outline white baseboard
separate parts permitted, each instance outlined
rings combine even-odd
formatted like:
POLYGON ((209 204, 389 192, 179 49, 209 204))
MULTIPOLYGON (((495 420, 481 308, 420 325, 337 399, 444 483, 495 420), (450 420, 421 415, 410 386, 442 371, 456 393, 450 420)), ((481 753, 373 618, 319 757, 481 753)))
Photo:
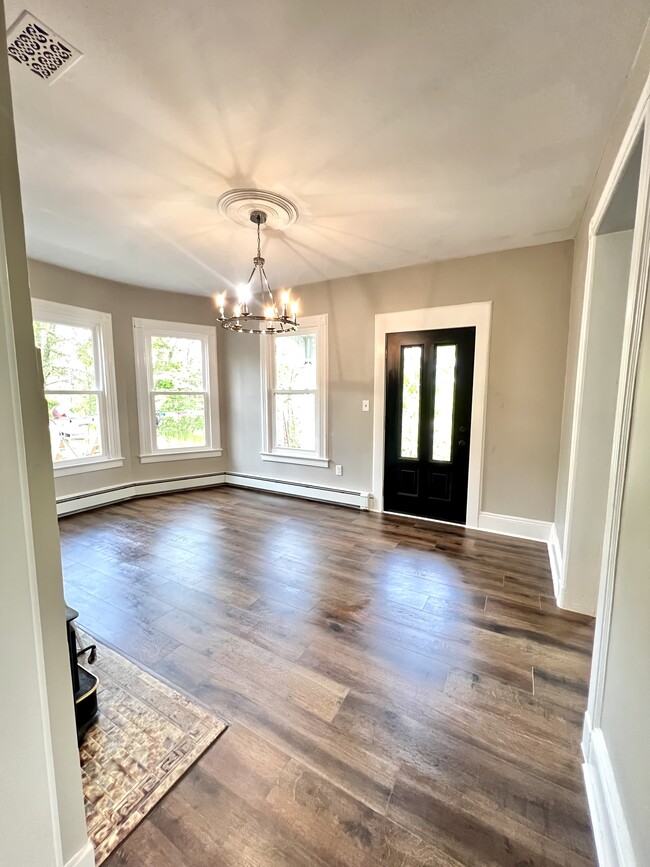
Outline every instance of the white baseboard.
POLYGON ((484 530, 499 534, 548 543, 552 526, 550 522, 492 513, 483 511, 479 513, 478 529, 484 530))
POLYGON ((564 573, 564 566, 563 557, 558 538, 556 525, 553 522, 551 529, 548 542, 549 556, 554 590, 556 601, 560 604, 561 593, 563 585, 564 573))
POLYGON ((590 813, 599 863, 603 867, 638 867, 614 774, 602 729, 591 729, 588 715, 586 715, 582 747, 585 758, 583 769, 590 813))
POLYGON ((226 484, 238 487, 285 494, 298 497, 354 507, 364 510, 368 510, 370 494, 366 493, 291 482, 287 482, 235 473, 216 473, 172 479, 141 482, 110 488, 99 489, 57 499, 57 514, 61 516, 131 499, 156 494, 218 486, 226 484))
POLYGON ((95 867, 95 859, 93 846, 89 840, 81 850, 80 850, 66 863, 65 867, 95 867))

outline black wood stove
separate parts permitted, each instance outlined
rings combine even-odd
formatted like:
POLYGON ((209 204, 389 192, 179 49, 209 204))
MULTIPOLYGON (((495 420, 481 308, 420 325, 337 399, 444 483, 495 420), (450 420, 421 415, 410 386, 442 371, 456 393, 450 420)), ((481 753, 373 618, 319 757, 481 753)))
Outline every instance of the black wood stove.
POLYGON ((74 609, 66 605, 66 614, 67 634, 72 680, 78 741, 80 745, 86 733, 98 716, 97 690, 98 680, 96 676, 79 664, 79 656, 88 652, 88 663, 93 664, 96 654, 95 644, 78 650, 76 631, 73 624, 79 613, 74 609))

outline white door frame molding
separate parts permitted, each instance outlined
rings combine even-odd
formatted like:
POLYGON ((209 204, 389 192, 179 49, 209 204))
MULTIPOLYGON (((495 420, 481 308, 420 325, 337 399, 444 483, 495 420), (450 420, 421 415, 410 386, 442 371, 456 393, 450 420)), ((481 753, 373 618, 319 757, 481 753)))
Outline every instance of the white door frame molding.
POLYGON ((621 519, 635 391, 650 273, 650 77, 646 83, 589 227, 588 269, 580 337, 567 497, 567 514, 564 548, 565 556, 570 538, 577 451, 579 447, 580 419, 588 350, 588 338, 594 256, 598 230, 640 135, 644 134, 622 348, 605 519, 595 635, 588 703, 582 741, 585 779, 599 860, 615 867, 634 867, 636 862, 614 771, 609 758, 602 726, 607 664, 612 620, 621 519))
POLYGON ((383 512, 384 453, 385 393, 385 355, 387 334, 415 331, 467 327, 476 327, 476 335, 469 459, 468 494, 466 527, 478 528, 481 502, 481 494, 487 394, 487 389, 492 302, 488 301, 379 314, 375 315, 375 358, 373 436, 373 489, 372 510, 383 512))
MULTIPOLYGON (((623 347, 616 412, 605 525, 595 638, 588 706, 588 717, 591 729, 597 730, 601 727, 606 668, 610 635, 621 515, 636 380, 650 270, 650 218, 649 207, 650 185, 650 109, 648 105, 648 85, 636 111, 601 201, 607 203, 617 185, 628 155, 644 125, 645 129, 633 245, 631 271, 623 341, 623 347)), ((590 227, 594 234, 606 209, 606 204, 598 209, 590 227)))
MULTIPOLYGON (((587 262, 586 266, 585 285, 576 368, 576 379, 570 440, 564 534, 562 540, 562 554, 563 568, 559 576, 558 604, 562 607, 574 607, 567 598, 566 583, 566 570, 571 544, 573 511, 575 499, 578 453, 582 423, 582 410, 589 352, 589 338, 597 241, 599 229, 613 196, 621 181, 633 151, 644 128, 649 91, 647 83, 631 120, 589 224, 587 262)), ((636 229, 634 233, 622 354, 622 371, 625 366, 626 354, 629 350, 629 321, 634 292, 638 277, 642 233, 636 229)), ((642 195, 637 202, 636 225, 640 227, 644 208, 642 195)), ((645 146, 639 185, 641 190, 644 176, 643 169, 645 164, 645 146)), ((612 459, 616 457, 616 426, 612 459)), ((622 386, 622 379, 619 384, 619 393, 622 386)), ((617 415, 615 425, 619 425, 617 415)))

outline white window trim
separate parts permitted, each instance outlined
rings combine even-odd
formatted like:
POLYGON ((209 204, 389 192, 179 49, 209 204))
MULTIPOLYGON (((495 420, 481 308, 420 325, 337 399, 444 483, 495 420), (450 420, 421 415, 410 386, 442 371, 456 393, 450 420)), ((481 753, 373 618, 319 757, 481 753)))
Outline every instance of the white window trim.
POLYGON ((102 443, 104 451, 103 455, 62 462, 52 462, 55 478, 64 476, 120 467, 125 463, 121 454, 112 329, 112 316, 105 312, 34 298, 32 302, 32 310, 33 320, 73 326, 91 327, 94 333, 95 362, 100 388, 97 393, 100 413, 102 443))
POLYGON ((220 457, 222 453, 220 430, 216 327, 201 325, 133 318, 140 445, 140 462, 144 463, 201 458, 220 457), (159 449, 156 445, 154 430, 153 411, 149 386, 151 375, 151 358, 147 348, 149 337, 162 336, 186 338, 202 338, 204 363, 207 374, 207 383, 206 446, 190 447, 179 449, 159 449))
POLYGON ((280 335, 262 335, 261 358, 263 447, 260 453, 262 460, 267 461, 328 468, 330 462, 328 455, 328 314, 303 317, 295 334, 315 334, 317 341, 316 364, 317 368, 316 435, 316 448, 314 452, 273 448, 273 402, 272 397, 274 386, 274 342, 276 338, 283 339, 280 335))

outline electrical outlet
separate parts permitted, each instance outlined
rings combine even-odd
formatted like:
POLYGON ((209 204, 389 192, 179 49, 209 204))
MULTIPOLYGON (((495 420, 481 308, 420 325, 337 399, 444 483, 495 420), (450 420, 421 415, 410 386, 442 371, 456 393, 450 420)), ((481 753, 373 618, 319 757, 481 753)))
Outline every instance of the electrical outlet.
POLYGON ((370 401, 368 400, 363 400, 362 403, 362 411, 365 412, 369 412, 370 406, 370 401))
POLYGON ((336 465, 335 470, 337 476, 341 476, 343 470, 342 465, 336 465))

